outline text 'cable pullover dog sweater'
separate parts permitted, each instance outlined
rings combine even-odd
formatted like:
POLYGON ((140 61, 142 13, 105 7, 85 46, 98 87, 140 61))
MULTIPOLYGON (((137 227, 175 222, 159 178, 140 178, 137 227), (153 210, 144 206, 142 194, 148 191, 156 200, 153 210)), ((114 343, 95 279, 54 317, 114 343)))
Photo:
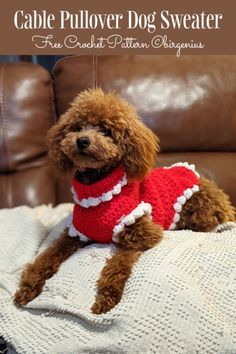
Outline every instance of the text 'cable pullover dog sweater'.
POLYGON ((166 230, 174 230, 180 218, 182 207, 186 202, 194 193, 199 191, 199 176, 195 169, 194 165, 189 165, 186 163, 179 163, 166 168, 159 168, 152 170, 141 182, 137 181, 128 183, 123 167, 119 166, 106 177, 98 182, 88 185, 79 182, 74 178, 72 182, 72 191, 75 202, 72 219, 69 223, 69 234, 71 237, 80 236, 81 240, 91 239, 101 243, 109 243, 116 240, 116 237, 126 226, 134 224, 137 219, 146 214, 152 218, 153 222, 159 224, 166 230))

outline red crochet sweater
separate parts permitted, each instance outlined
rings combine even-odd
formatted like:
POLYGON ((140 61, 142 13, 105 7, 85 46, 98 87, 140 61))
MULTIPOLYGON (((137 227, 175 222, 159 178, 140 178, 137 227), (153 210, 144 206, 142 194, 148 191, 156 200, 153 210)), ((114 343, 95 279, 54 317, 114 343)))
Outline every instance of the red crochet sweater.
POLYGON ((142 182, 136 181, 128 183, 123 169, 121 166, 115 169, 112 173, 102 180, 90 185, 83 184, 74 179, 72 182, 72 190, 75 202, 72 220, 70 224, 69 235, 73 237, 80 236, 82 240, 92 239, 102 243, 110 243, 123 230, 126 225, 131 225, 140 217, 145 214, 150 216, 154 222, 160 224, 166 230, 174 230, 179 219, 182 208, 187 199, 191 198, 192 194, 199 191, 199 176, 195 171, 194 165, 189 165, 186 163, 179 163, 167 168, 160 168, 152 170, 142 182))

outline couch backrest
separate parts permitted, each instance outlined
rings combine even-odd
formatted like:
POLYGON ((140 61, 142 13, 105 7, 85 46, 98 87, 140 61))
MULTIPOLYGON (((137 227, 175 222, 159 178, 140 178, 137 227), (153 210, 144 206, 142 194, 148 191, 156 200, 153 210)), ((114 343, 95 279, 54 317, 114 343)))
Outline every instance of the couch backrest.
MULTIPOLYGON (((168 165, 178 161, 187 161, 195 164, 201 174, 216 181, 230 196, 235 205, 236 203, 236 81, 236 56, 183 56, 179 58, 171 56, 80 56, 64 58, 57 63, 53 71, 55 102, 58 117, 65 112, 73 98, 81 91, 96 85, 101 87, 106 91, 115 90, 136 107, 138 113, 149 127, 160 137, 162 152, 159 157, 159 165, 168 165)), ((59 201, 70 200, 69 188, 67 183, 63 181, 59 193, 59 201)))

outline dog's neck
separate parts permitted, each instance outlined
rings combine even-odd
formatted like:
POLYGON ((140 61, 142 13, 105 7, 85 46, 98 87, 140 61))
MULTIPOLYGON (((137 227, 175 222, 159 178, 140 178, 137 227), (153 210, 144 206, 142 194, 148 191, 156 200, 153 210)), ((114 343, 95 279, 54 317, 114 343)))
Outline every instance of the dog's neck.
POLYGON ((89 168, 82 172, 80 171, 76 171, 74 178, 81 183, 88 185, 95 183, 101 180, 110 174, 117 166, 118 165, 112 165, 114 166, 109 166, 99 169, 95 169, 89 168))

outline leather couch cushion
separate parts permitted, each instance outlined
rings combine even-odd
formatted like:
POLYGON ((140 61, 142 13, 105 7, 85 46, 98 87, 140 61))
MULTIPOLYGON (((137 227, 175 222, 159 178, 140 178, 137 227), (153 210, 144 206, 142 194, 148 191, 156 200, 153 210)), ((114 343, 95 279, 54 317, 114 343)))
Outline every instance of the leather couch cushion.
POLYGON ((34 206, 40 204, 56 201, 56 195, 55 180, 51 175, 52 173, 47 161, 46 132, 53 123, 54 112, 51 79, 49 73, 41 67, 28 63, 5 63, 0 65, 0 146, 0 178, 1 182, 0 197, 0 207, 10 207, 22 204, 34 206))
POLYGON ((20 171, 16 173, 4 174, 6 175, 0 174, 0 203, 1 207, 11 207, 15 206, 22 205, 36 206, 41 204, 56 203, 56 193, 55 182, 52 176, 52 171, 46 163, 42 161, 42 165, 34 168, 30 167, 20 171))

